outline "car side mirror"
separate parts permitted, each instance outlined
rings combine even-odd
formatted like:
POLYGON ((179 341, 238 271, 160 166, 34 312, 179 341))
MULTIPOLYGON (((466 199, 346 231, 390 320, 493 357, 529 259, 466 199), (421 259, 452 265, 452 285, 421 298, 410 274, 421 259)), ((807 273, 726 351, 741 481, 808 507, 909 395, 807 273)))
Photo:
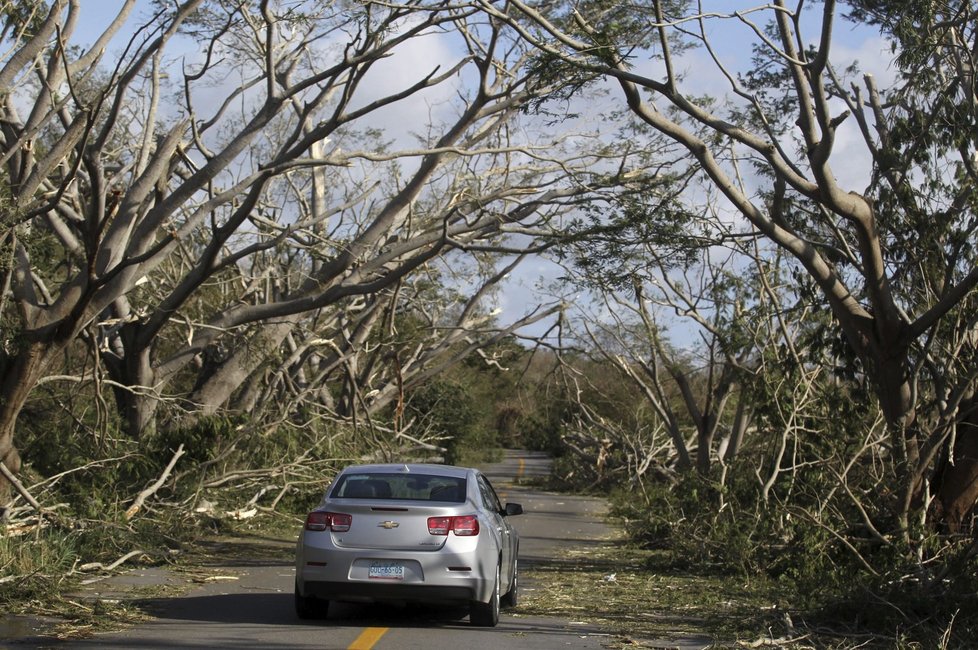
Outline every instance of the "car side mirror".
POLYGON ((504 516, 511 516, 520 515, 524 512, 521 504, 515 503, 506 503, 504 511, 504 516))

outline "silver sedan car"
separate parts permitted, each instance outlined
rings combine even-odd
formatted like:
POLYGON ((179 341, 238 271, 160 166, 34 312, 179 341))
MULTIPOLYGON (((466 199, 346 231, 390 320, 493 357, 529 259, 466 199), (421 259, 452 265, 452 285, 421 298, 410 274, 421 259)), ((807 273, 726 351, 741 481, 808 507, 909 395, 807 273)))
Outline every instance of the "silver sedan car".
POLYGON ((488 479, 476 469, 421 463, 347 466, 332 482, 319 506, 308 515, 297 544, 296 561, 295 606, 299 618, 325 618, 330 600, 357 602, 418 602, 468 605, 471 624, 478 626, 496 626, 501 604, 515 606, 518 596, 518 534, 506 519, 524 512, 519 504, 508 503, 503 506, 488 479))

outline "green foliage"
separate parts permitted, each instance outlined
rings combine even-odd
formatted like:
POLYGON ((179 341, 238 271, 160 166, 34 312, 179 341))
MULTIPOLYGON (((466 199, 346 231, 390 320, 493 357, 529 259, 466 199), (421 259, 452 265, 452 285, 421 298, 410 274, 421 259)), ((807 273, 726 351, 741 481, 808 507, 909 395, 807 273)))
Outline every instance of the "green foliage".
POLYGON ((16 603, 53 596, 57 591, 60 577, 68 572, 79 555, 78 551, 80 536, 74 532, 48 531, 30 533, 26 536, 0 535, 0 577, 17 576, 21 579, 8 582, 0 592, 0 607, 6 612, 11 611, 16 603))
POLYGON ((512 447, 548 452, 555 457, 562 453, 561 436, 567 423, 580 406, 556 384, 554 372, 556 360, 551 353, 539 350, 531 351, 518 347, 519 353, 508 366, 510 390, 497 397, 497 422, 505 412, 510 422, 504 426, 501 422, 497 428, 503 443, 512 447))
POLYGON ((465 465, 481 461, 492 455, 498 447, 498 441, 494 431, 485 426, 486 405, 474 400, 465 386, 455 381, 438 379, 427 383, 411 395, 407 401, 406 410, 412 416, 418 418, 422 429, 430 432, 445 445, 447 450, 445 459, 447 463, 465 465))
POLYGON ((570 64, 560 57, 544 52, 536 53, 528 66, 529 77, 542 89, 553 89, 522 105, 521 111, 533 115, 538 115, 551 118, 554 123, 572 118, 576 115, 568 110, 573 100, 597 84, 600 76, 583 70, 578 66, 570 64))
MULTIPOLYGON (((578 271, 575 275, 581 282, 599 290, 627 290, 651 268, 669 270, 688 268, 698 257, 701 251, 718 242, 710 234, 698 208, 693 208, 679 196, 699 171, 694 165, 672 170, 643 156, 631 164, 654 166, 656 173, 618 171, 613 174, 595 177, 599 185, 617 181, 620 190, 615 195, 588 202, 562 229, 556 242, 555 254, 560 258, 572 260, 578 271)), ((618 142, 654 136, 644 127, 632 125, 622 129, 617 135, 618 142)), ((665 158, 667 151, 657 151, 655 155, 665 158)))
POLYGON ((313 507, 344 458, 359 456, 349 443, 353 437, 340 432, 282 426, 267 431, 249 421, 216 416, 139 441, 124 438, 111 422, 100 428, 82 408, 71 408, 64 400, 83 401, 83 395, 54 389, 35 396, 24 413, 22 430, 23 480, 44 505, 58 504, 39 527, 35 518, 24 519, 0 535, 0 578, 14 577, 0 588, 0 608, 7 612, 23 611, 32 603, 53 601, 84 574, 70 573, 79 564, 93 562, 108 564, 137 548, 146 552, 129 563, 164 563, 170 561, 170 549, 179 549, 203 535, 229 528, 222 511, 240 508, 260 493, 259 505, 274 503, 280 513, 304 513, 313 507), (134 496, 157 479, 181 442, 187 452, 177 463, 172 476, 132 519, 125 516, 134 496), (188 507, 199 500, 213 504, 212 512, 199 513, 188 507), (239 480, 219 480, 213 488, 202 487, 209 481, 241 474, 239 480), (290 467, 296 459, 303 459, 301 466, 290 467), (84 419, 72 419, 73 413, 81 413, 84 419), (57 480, 42 483, 49 476, 57 480))
POLYGON ((6 0, 0 6, 0 22, 5 30, 23 34, 24 37, 28 38, 37 33, 48 13, 47 3, 42 0, 6 0))
POLYGON ((878 476, 882 461, 864 448, 853 430, 866 437, 872 430, 875 411, 868 393, 844 382, 826 382, 813 406, 803 408, 783 391, 775 395, 774 388, 800 382, 787 367, 781 376, 771 371, 754 389, 751 400, 758 410, 757 429, 735 462, 704 477, 694 472, 675 475, 674 482, 648 479, 623 485, 613 496, 615 514, 623 519, 630 537, 647 548, 668 552, 671 569, 698 575, 738 578, 749 589, 775 593, 778 605, 801 615, 809 626, 837 629, 843 624, 852 633, 876 635, 923 647, 971 647, 978 639, 974 623, 978 610, 975 545, 944 538, 931 531, 915 531, 923 541, 910 548, 894 536, 885 542, 870 533, 864 521, 873 521, 882 528, 890 515, 886 491, 878 476), (787 423, 775 414, 780 411, 796 412, 799 431, 818 431, 820 435, 789 435, 789 452, 775 469, 771 464, 787 423))
POLYGON ((139 478, 152 471, 153 465, 146 456, 140 454, 137 443, 119 436, 116 422, 111 411, 101 411, 107 403, 95 397, 86 388, 73 385, 45 384, 25 406, 18 421, 20 452, 25 464, 25 476, 38 479, 61 475, 54 487, 53 501, 69 504, 73 518, 88 520, 111 520, 118 517, 123 508, 119 500, 132 495, 139 485, 139 478))
POLYGON ((177 426, 166 428, 155 437, 149 443, 154 456, 162 456, 173 453, 182 443, 185 451, 185 457, 195 462, 203 462, 222 455, 242 438, 241 431, 244 427, 245 419, 241 417, 234 418, 217 415, 219 416, 202 417, 190 426, 177 426))
MULTIPOLYGON (((937 648, 946 633, 952 647, 969 647, 978 640, 978 579, 976 554, 973 545, 963 544, 953 548, 936 568, 921 565, 905 547, 862 544, 859 558, 829 530, 847 522, 837 521, 824 525, 799 506, 786 507, 784 503, 761 504, 752 472, 747 467, 722 486, 693 473, 685 476, 675 487, 659 484, 625 490, 614 495, 614 514, 622 518, 631 537, 650 549, 662 549, 669 553, 668 569, 694 575, 740 578, 746 590, 773 593, 779 606, 801 614, 808 624, 838 630, 841 623, 854 633, 900 638, 904 642, 937 648), (869 572, 863 562, 871 563, 877 573, 869 572)), ((944 542, 934 538, 934 547, 943 546, 944 542)), ((656 571, 662 570, 657 559, 656 571)))
POLYGON ((907 555, 907 550, 896 547, 880 550, 872 559, 875 565, 887 568, 877 576, 869 577, 864 571, 838 576, 838 587, 821 598, 808 614, 813 625, 826 624, 841 620, 859 631, 897 639, 908 647, 945 648, 971 648, 978 642, 978 574, 973 545, 946 546, 945 540, 933 539, 933 545, 944 545, 946 550, 939 571, 922 565, 907 555))
POLYGON ((539 408, 523 415, 518 439, 521 446, 530 450, 545 451, 554 456, 560 456, 564 451, 561 445, 561 438, 565 424, 574 408, 569 400, 554 399, 544 404, 539 408))
POLYGON ((549 353, 527 350, 512 339, 504 339, 484 348, 480 354, 470 356, 438 377, 413 390, 407 400, 407 419, 418 417, 416 427, 437 439, 448 449, 446 461, 470 464, 496 457, 499 447, 545 450, 555 454, 560 453, 560 435, 573 407, 562 391, 552 385, 553 358, 549 353))
POLYGON ((472 355, 465 360, 455 373, 465 382, 467 394, 474 403, 479 404, 478 411, 484 428, 492 431, 497 444, 511 448, 533 448, 535 441, 546 435, 546 424, 541 419, 549 403, 547 397, 539 394, 539 388, 534 379, 528 378, 525 369, 532 359, 532 354, 513 340, 503 340, 485 349, 483 355, 472 355))
POLYGON ((615 499, 615 512, 625 520, 630 536, 648 547, 669 550, 674 564, 694 573, 732 574, 750 580, 758 576, 784 582, 792 598, 809 593, 818 593, 832 577, 829 568, 841 558, 835 553, 826 551, 827 532, 806 520, 786 514, 780 504, 761 505, 756 480, 746 474, 722 485, 692 472, 683 475, 675 486, 660 484, 646 486, 638 499, 634 489, 619 493, 615 499))
MULTIPOLYGON (((536 50, 527 66, 528 80, 533 88, 548 90, 521 108, 528 113, 551 117, 555 122, 577 117, 569 111, 572 100, 580 100, 583 93, 592 91, 602 78, 600 70, 621 64, 628 65, 638 51, 660 55, 659 34, 650 27, 650 12, 635 10, 634 6, 609 0, 587 0, 583 2, 549 2, 543 7, 537 7, 551 23, 586 46, 579 54, 579 60, 575 62, 542 49, 536 50)), ((669 0, 658 4, 667 20, 683 14, 690 3, 686 0, 669 0)), ((678 34, 674 33, 669 36, 670 46, 675 54, 689 47, 689 41, 678 34)), ((531 19, 524 27, 537 38, 546 42, 546 35, 539 32, 537 25, 531 19)))

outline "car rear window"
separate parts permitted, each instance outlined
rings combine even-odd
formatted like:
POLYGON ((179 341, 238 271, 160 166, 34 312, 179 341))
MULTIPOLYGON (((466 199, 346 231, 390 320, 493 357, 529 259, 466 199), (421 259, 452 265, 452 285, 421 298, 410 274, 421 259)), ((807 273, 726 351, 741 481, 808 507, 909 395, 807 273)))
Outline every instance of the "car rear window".
POLYGON ((331 498, 385 499, 400 500, 413 500, 460 503, 465 500, 467 479, 435 475, 392 473, 372 473, 351 473, 342 475, 330 493, 331 498))

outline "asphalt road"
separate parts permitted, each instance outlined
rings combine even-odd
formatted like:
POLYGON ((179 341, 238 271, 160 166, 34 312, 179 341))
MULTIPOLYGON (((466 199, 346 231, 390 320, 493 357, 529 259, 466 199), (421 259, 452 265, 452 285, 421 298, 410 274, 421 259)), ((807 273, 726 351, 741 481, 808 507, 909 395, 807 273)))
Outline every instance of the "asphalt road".
MULTIPOLYGON (((582 648, 600 649, 610 641, 609 636, 598 629, 563 619, 515 616, 504 610, 498 628, 469 627, 466 610, 452 611, 428 607, 397 608, 380 606, 332 604, 327 621, 298 621, 293 610, 293 569, 282 546, 292 541, 278 540, 278 554, 255 552, 253 561, 217 562, 203 569, 208 574, 200 585, 178 597, 155 599, 149 607, 156 618, 121 632, 99 634, 90 639, 48 645, 59 648, 310 648, 343 650, 461 648, 472 650, 582 648)), ((560 557, 566 549, 591 546, 610 532, 603 522, 604 502, 598 499, 551 494, 512 484, 516 477, 547 473, 549 461, 540 453, 510 452, 504 462, 484 468, 504 501, 522 503, 526 513, 513 520, 521 535, 520 561, 523 568, 560 557)), ((121 581, 164 581, 172 579, 150 570, 134 572, 121 581)), ((111 598, 117 582, 91 586, 91 597, 111 598)), ((248 557, 239 546, 233 556, 248 557)))

